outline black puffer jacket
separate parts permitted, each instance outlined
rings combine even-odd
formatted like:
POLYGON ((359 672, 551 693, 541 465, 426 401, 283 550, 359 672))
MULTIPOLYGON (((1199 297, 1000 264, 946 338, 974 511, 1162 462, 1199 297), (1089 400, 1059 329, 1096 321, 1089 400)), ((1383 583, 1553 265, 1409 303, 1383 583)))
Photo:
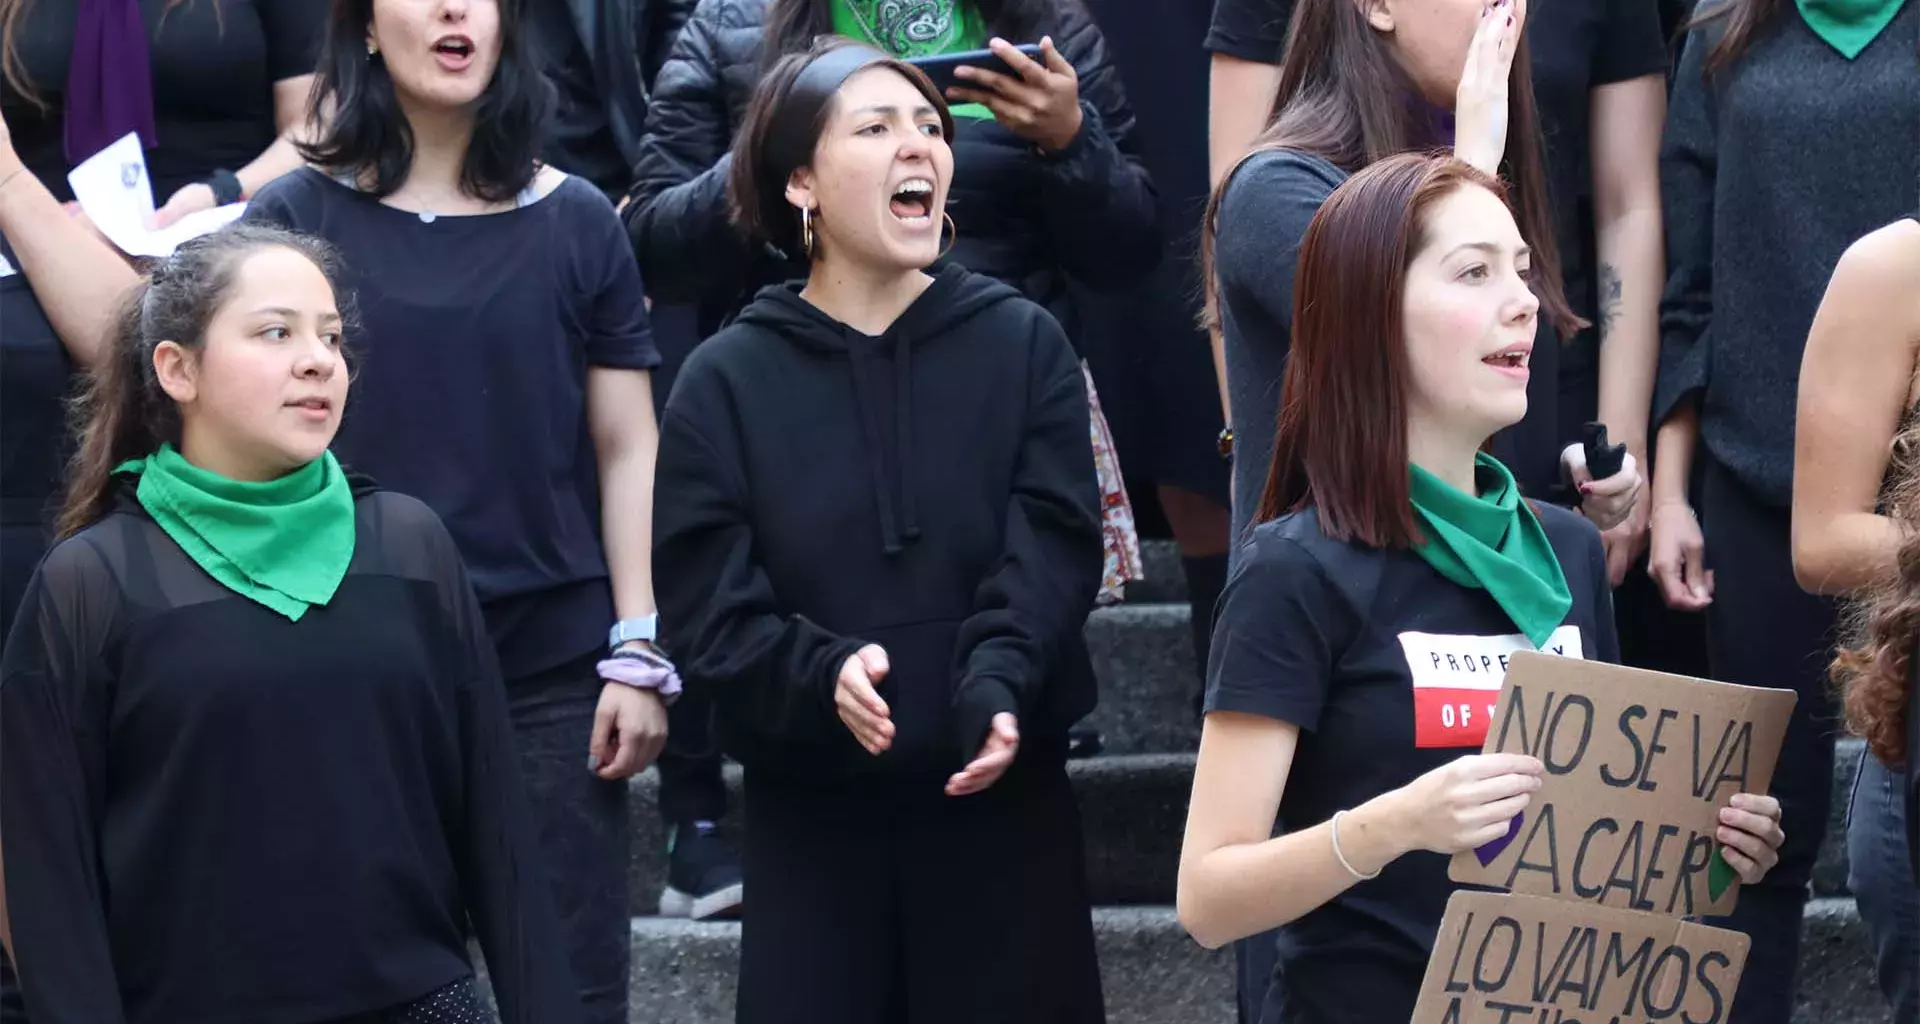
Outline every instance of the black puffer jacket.
MULTIPOLYGON (((1132 142, 1133 114, 1100 32, 1080 0, 1055 0, 1045 30, 1078 73, 1084 123, 1074 143, 1058 154, 1045 155, 995 122, 964 122, 957 128, 949 206, 958 234, 950 258, 969 269, 1013 285, 1050 310, 1076 339, 1077 325, 1067 295, 1068 279, 1098 288, 1129 284, 1157 264, 1162 246, 1157 196, 1132 142)), ((750 248, 732 226, 725 191, 730 146, 762 67, 761 39, 767 0, 700 0, 658 75, 625 220, 654 300, 700 305, 702 334, 712 333, 761 286, 804 274, 803 268, 750 248)))

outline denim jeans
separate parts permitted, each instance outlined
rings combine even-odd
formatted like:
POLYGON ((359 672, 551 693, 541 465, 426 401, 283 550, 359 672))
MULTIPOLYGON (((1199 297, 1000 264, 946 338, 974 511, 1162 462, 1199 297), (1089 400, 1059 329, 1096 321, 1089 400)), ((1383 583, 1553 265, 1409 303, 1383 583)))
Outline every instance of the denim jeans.
POLYGON ((507 683, 507 696, 526 783, 575 978, 581 989, 584 1024, 627 1024, 630 964, 629 832, 625 783, 603 781, 588 768, 588 747, 601 688, 596 670, 597 652, 558 667, 507 683))
POLYGON ((1863 756, 1848 811, 1847 834, 1850 891, 1855 895, 1874 958, 1879 985, 1900 1024, 1920 1024, 1920 890, 1913 879, 1908 856, 1902 772, 1890 769, 1870 753, 1863 756))

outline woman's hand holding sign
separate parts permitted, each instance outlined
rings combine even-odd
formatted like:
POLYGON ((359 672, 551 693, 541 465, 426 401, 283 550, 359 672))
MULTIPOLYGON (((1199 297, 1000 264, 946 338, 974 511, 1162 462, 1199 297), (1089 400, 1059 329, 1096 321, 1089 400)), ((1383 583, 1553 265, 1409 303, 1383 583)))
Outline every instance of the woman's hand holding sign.
POLYGON ((1541 786, 1544 767, 1539 759, 1521 753, 1469 754, 1433 770, 1401 788, 1378 798, 1393 803, 1398 829, 1410 849, 1452 854, 1477 848, 1507 835, 1512 819, 1526 809, 1541 786))
POLYGON ((1732 796, 1727 807, 1722 808, 1718 814, 1720 825, 1716 833, 1721 857, 1735 870, 1744 884, 1758 883, 1778 861, 1785 835, 1781 823, 1782 810, 1778 800, 1768 795, 1740 793, 1732 796))

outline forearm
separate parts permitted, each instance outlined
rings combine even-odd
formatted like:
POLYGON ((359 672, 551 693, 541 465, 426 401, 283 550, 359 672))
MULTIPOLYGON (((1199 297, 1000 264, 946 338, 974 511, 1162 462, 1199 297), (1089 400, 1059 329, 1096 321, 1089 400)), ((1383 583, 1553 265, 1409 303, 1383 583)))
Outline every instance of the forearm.
POLYGON ((1797 516, 1793 542, 1793 565, 1798 583, 1812 594, 1842 595, 1892 580, 1897 575, 1899 552, 1904 537, 1900 526, 1890 517, 1872 513, 1849 513, 1815 520, 1801 527, 1797 516))
POLYGON ((1216 187, 1230 169, 1243 157, 1266 126, 1274 97, 1278 89, 1281 71, 1279 66, 1244 60, 1215 53, 1211 58, 1209 82, 1209 161, 1210 183, 1216 187))
POLYGON ((70 216, 36 176, 9 153, 0 166, 0 234, 10 242, 20 270, 32 284, 35 296, 60 339, 77 362, 85 366, 95 366, 105 348, 119 301, 138 278, 128 261, 83 223, 70 216))
POLYGON ((277 137, 257 158, 236 172, 242 186, 244 197, 250 198, 271 181, 300 167, 303 162, 292 135, 284 133, 277 137))
MULTIPOLYGON (((1221 847, 1182 867, 1178 896, 1180 920, 1197 941, 1209 948, 1287 924, 1325 904, 1360 881, 1336 856, 1331 821, 1256 843, 1221 847)), ((1355 871, 1373 874, 1409 851, 1398 837, 1405 832, 1392 826, 1394 793, 1371 800, 1339 817, 1339 850, 1355 871)))
POLYGON ((1694 456, 1698 435, 1698 417, 1696 400, 1687 399, 1658 430, 1654 455, 1653 498, 1655 508, 1668 504, 1690 504, 1690 484, 1694 456))
POLYGON ((652 507, 657 441, 651 430, 646 438, 633 440, 600 465, 603 545, 612 585, 616 614, 621 620, 650 616, 656 609, 652 583, 652 507))
POLYGON ((1665 276, 1661 218, 1657 200, 1651 205, 1643 205, 1602 220, 1597 245, 1600 267, 1599 342, 1599 414, 1614 442, 1625 443, 1644 467, 1647 461, 1647 430, 1659 356, 1659 299, 1665 276))

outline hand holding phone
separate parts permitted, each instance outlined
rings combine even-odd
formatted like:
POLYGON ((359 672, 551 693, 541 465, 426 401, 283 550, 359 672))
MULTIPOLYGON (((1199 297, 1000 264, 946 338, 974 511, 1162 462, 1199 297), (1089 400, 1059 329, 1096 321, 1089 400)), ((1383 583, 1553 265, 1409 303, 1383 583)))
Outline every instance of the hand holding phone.
POLYGON ((945 94, 951 102, 982 104, 992 112, 997 121, 1016 135, 1052 154, 1066 149, 1078 136, 1084 120, 1079 101, 1077 72, 1058 51, 1049 36, 1041 40, 1038 57, 1030 56, 1009 42, 995 37, 988 47, 1007 67, 1010 74, 965 64, 955 67, 954 76, 965 84, 946 89, 945 94))
MULTIPOLYGON (((1017 77, 1017 73, 995 50, 982 49, 912 58, 905 62, 922 71, 943 96, 961 84, 957 72, 960 67, 975 67, 1004 76, 1017 77)), ((1030 59, 1041 58, 1041 47, 1036 44, 1021 44, 1015 50, 1030 59)))

